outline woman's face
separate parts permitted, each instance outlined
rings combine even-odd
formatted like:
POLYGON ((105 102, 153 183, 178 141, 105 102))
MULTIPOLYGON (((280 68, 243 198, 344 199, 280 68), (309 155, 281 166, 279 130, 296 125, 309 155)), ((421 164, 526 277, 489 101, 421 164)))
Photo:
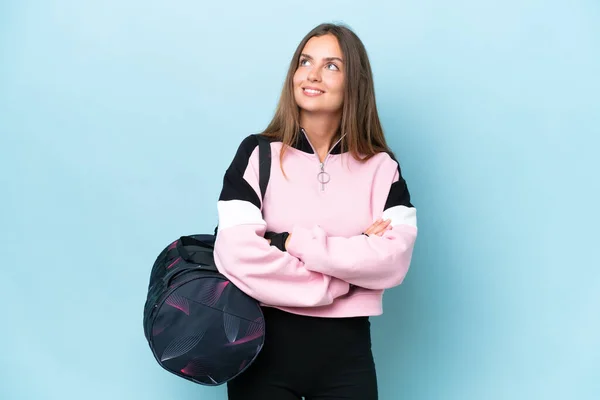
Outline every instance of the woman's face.
POLYGON ((335 113, 340 111, 343 103, 344 93, 344 69, 342 53, 336 37, 330 34, 318 37, 312 37, 306 44, 300 57, 298 66, 293 78, 294 95, 296 102, 301 109, 310 112, 328 112, 335 113))

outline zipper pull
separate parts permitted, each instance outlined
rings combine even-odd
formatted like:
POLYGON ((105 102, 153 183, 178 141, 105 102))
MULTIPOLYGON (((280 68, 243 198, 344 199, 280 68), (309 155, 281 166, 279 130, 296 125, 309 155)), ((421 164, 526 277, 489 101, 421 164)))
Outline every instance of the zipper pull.
POLYGON ((323 179, 324 177, 324 164, 325 163, 321 162, 320 167, 321 168, 320 179, 319 179, 321 182, 321 191, 324 191, 325 187, 325 184, 323 179))
POLYGON ((322 162, 321 161, 320 166, 321 171, 317 176, 318 181, 321 183, 321 191, 325 191, 325 184, 329 182, 330 178, 328 173, 324 171, 324 163, 322 162))

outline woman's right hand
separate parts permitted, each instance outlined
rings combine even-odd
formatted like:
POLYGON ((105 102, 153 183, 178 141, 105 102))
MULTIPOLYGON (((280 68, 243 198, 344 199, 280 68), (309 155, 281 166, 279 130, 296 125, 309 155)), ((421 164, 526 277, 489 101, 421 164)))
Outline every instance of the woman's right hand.
POLYGON ((286 232, 279 233, 271 232, 265 232, 265 239, 268 241, 269 245, 275 246, 277 248, 282 251, 286 251, 285 245, 288 243, 290 234, 286 232))
POLYGON ((365 235, 370 236, 374 235, 381 236, 388 230, 392 228, 390 225, 391 221, 390 219, 384 220, 380 218, 374 222, 368 229, 363 232, 365 235))

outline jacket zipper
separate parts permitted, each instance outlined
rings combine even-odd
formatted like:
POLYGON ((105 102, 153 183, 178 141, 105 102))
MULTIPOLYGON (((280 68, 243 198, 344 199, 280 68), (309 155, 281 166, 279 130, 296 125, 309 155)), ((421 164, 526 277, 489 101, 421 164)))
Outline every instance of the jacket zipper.
POLYGON ((325 170, 325 166, 330 156, 331 152, 343 138, 346 135, 342 135, 338 141, 330 148, 323 162, 320 162, 318 153, 315 148, 312 144, 305 130, 302 127, 302 131, 305 136, 315 155, 319 161, 320 171, 317 175, 317 179, 321 184, 321 191, 325 191, 325 186, 330 180, 330 176, 325 170))

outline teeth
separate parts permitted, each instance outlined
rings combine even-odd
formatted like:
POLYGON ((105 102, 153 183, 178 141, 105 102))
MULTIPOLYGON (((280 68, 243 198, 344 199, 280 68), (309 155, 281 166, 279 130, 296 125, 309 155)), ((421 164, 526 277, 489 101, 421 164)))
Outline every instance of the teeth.
POLYGON ((304 89, 304 91, 308 93, 315 94, 323 93, 322 91, 310 89, 304 89))

